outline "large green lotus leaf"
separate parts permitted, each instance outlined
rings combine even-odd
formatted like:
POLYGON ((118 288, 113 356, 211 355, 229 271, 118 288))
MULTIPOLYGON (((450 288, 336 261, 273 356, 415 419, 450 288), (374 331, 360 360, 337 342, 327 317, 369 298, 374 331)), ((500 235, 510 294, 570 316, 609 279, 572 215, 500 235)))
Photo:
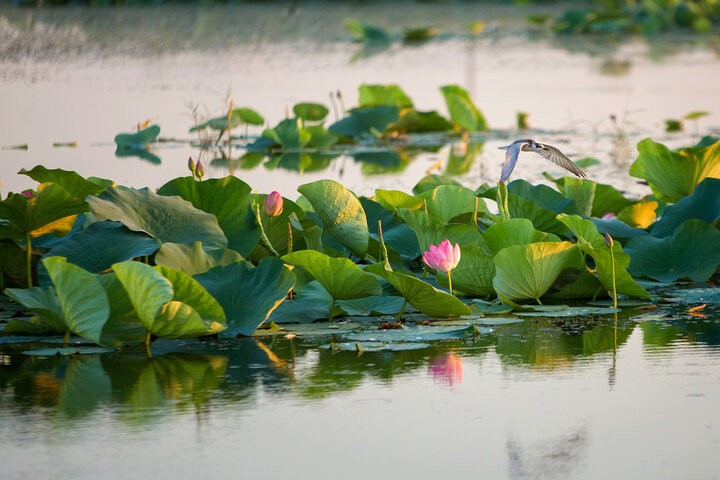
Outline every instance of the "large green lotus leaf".
POLYGON ((338 135, 352 138, 381 133, 391 124, 397 122, 399 118, 399 109, 394 106, 379 106, 377 107, 364 107, 351 110, 350 115, 331 125, 328 129, 331 132, 338 135))
POLYGON ((37 318, 41 324, 48 327, 51 331, 63 334, 67 331, 67 327, 61 306, 53 288, 51 287, 34 287, 26 289, 18 289, 10 288, 6 289, 4 293, 18 303, 30 310, 37 318))
POLYGON ((481 234, 472 226, 464 224, 453 224, 447 225, 436 217, 421 210, 416 210, 398 209, 397 213, 415 233, 417 237, 418 243, 422 251, 427 251, 430 244, 437 245, 445 239, 449 239, 452 244, 484 246, 484 242, 481 234))
POLYGON ((496 276, 493 284, 501 298, 512 300, 534 299, 539 300, 551 286, 563 270, 579 266, 580 258, 580 253, 576 246, 569 242, 539 242, 526 245, 513 245, 498 252, 494 258, 496 269, 496 276))
POLYGON ((605 239, 597 230, 594 223, 590 220, 584 219, 576 215, 559 214, 557 218, 571 230, 576 237, 578 247, 586 254, 590 255, 594 260, 598 278, 606 291, 612 291, 613 287, 613 257, 614 255, 615 283, 617 293, 640 298, 651 298, 646 290, 636 283, 627 271, 630 261, 630 256, 624 252, 620 242, 613 242, 612 255, 609 247, 605 245, 605 239))
POLYGON ((471 131, 487 130, 488 126, 484 117, 472 101, 468 92, 462 88, 456 85, 447 85, 440 88, 445 99, 452 122, 463 129, 471 131))
MULTIPOLYGON (((556 217, 557 213, 566 209, 576 211, 575 201, 566 198, 557 192, 544 185, 538 186, 543 188, 536 188, 531 186, 523 180, 517 180, 508 185, 508 209, 511 218, 525 218, 531 221, 537 230, 564 236, 569 232, 566 227, 557 221, 556 217), (521 195, 510 192, 511 187, 521 195), (531 199, 526 199, 522 195, 529 197, 531 199)), ((479 193, 480 196, 497 201, 497 188, 490 188, 479 193)))
POLYGON ((644 229, 650 226, 656 219, 656 211, 659 205, 657 201, 640 201, 629 206, 617 213, 617 218, 631 227, 644 229))
POLYGON ((379 234, 378 222, 381 222, 383 232, 396 227, 398 223, 392 215, 392 211, 385 208, 378 203, 366 197, 358 197, 366 216, 369 233, 379 234))
POLYGON ((123 345, 142 343, 145 339, 147 330, 138 316, 127 292, 114 271, 97 277, 107 295, 110 306, 110 312, 109 317, 102 330, 100 340, 100 345, 111 345, 119 347, 123 345))
POLYGON ((346 300, 337 301, 337 306, 343 309, 348 315, 357 316, 385 315, 396 314, 401 311, 405 301, 403 297, 393 296, 371 296, 358 299, 346 300))
POLYGON ((508 208, 511 218, 525 218, 531 221, 538 230, 558 235, 567 235, 567 230, 556 218, 556 213, 552 210, 544 208, 533 202, 513 194, 508 194, 508 208))
MULTIPOLYGON (((16 243, 9 240, 2 240, 0 243, 0 275, 5 275, 6 287, 13 284, 26 286, 28 283, 26 277, 26 250, 19 247, 16 243), (8 279, 11 279, 12 283, 8 283, 8 279)), ((33 248, 35 246, 33 241, 33 248)))
POLYGON ((415 133, 448 131, 452 129, 452 124, 445 118, 435 111, 419 111, 409 107, 401 110, 399 121, 388 127, 393 131, 415 133))
POLYGON ((55 287, 66 325, 71 332, 100 344, 102 331, 110 315, 110 307, 108 297, 96 276, 87 272, 81 268, 66 262, 63 257, 50 257, 42 260, 55 287))
MULTIPOLYGON (((592 199, 592 209, 590 214, 584 214, 588 216, 601 217, 608 213, 616 213, 631 205, 633 202, 625 198, 623 194, 613 187, 609 185, 597 183, 584 179, 578 179, 574 177, 570 177, 554 178, 548 174, 544 173, 545 178, 555 183, 561 193, 566 191, 565 184, 566 180, 584 185, 587 181, 594 184, 594 193, 592 199)), ((566 196, 575 199, 566 192, 566 196)), ((576 205, 579 205, 576 200, 576 205)))
POLYGON ((294 296, 293 300, 284 301, 271 313, 267 321, 277 323, 300 323, 304 324, 312 322, 319 319, 326 319, 330 317, 330 311, 333 299, 331 295, 326 291, 318 281, 314 280, 306 284, 305 288, 294 296))
MULTIPOLYGON (((256 222, 251 203, 252 198, 251 189, 246 183, 234 176, 227 176, 219 179, 210 179, 199 182, 190 177, 184 177, 176 178, 167 183, 158 190, 158 195, 169 196, 178 196, 188 201, 196 208, 215 216, 218 224, 227 238, 227 247, 237 251, 244 256, 249 255, 257 243, 260 237, 260 230, 256 222)), ((217 248, 203 241, 204 248, 208 249, 217 248)), ((186 241, 173 241, 177 243, 193 243, 186 241)))
POLYGON ((28 233, 33 237, 53 231, 65 235, 70 229, 74 220, 70 222, 67 229, 59 227, 59 231, 48 226, 60 220, 88 210, 87 204, 81 199, 76 198, 59 185, 50 183, 43 183, 38 186, 37 197, 29 198, 21 194, 10 193, 0 204, 0 220, 8 220, 4 223, 0 221, 0 239, 7 238, 18 240, 24 239, 28 233))
POLYGON ((271 139, 277 144, 287 149, 293 149, 302 148, 310 142, 312 134, 302 127, 302 120, 298 118, 291 118, 282 121, 272 129, 268 129, 263 132, 262 136, 271 139))
MULTIPOLYGON (((450 176, 433 174, 424 177, 413 187, 412 191, 415 195, 419 195, 424 192, 433 190, 439 186, 444 185, 453 185, 460 186, 462 185, 450 176)), ((412 208, 411 206, 406 208, 412 208)))
POLYGON ((370 107, 391 105, 400 108, 412 107, 413 105, 410 99, 399 86, 395 84, 377 85, 362 84, 359 88, 358 106, 363 107, 370 107))
POLYGON ((160 125, 152 125, 135 133, 122 133, 115 136, 115 142, 119 150, 122 149, 145 149, 149 143, 155 139, 159 134, 161 130, 160 125))
MULTIPOLYGON (((150 255, 156 251, 161 244, 158 240, 143 233, 131 231, 119 222, 98 221, 86 228, 74 231, 62 238, 62 240, 49 250, 45 257, 54 256, 61 256, 66 258, 68 262, 78 266, 91 273, 100 273, 108 269, 115 263, 138 257, 150 255)), ((38 266, 38 284, 47 286, 50 282, 47 272, 41 262, 38 266)))
POLYGON ((196 242, 191 245, 167 242, 158 250, 155 256, 155 264, 178 270, 192 276, 206 272, 214 267, 228 265, 232 263, 244 260, 238 252, 230 249, 206 251, 202 247, 201 242, 196 242))
POLYGON ((589 216, 592 214, 596 189, 597 184, 593 181, 571 177, 566 177, 560 190, 564 196, 575 201, 578 213, 582 215, 589 216))
POLYGON ((151 267, 142 263, 133 261, 127 261, 112 265, 113 269, 126 291, 130 300, 133 305, 138 316, 145 327, 149 331, 154 331, 154 322, 159 311, 162 306, 173 299, 174 290, 171 282, 160 273, 151 267))
POLYGON ((311 250, 304 250, 285 255, 281 258, 287 263, 298 266, 310 273, 330 294, 336 300, 344 300, 376 295, 382 295, 382 289, 379 282, 374 276, 367 273, 350 260, 346 258, 332 258, 322 253, 311 250))
POLYGON ((414 210, 417 209, 422 208, 423 204, 422 199, 410 195, 404 192, 396 190, 389 190, 375 189, 375 201, 389 211, 394 212, 398 209, 403 208, 414 210))
MULTIPOLYGON (((282 255, 288 252, 288 225, 293 219, 303 220, 307 217, 304 212, 297 204, 286 198, 283 198, 283 211, 278 215, 273 217, 269 217, 265 214, 264 209, 260 209, 260 214, 263 228, 271 244, 278 254, 282 255)), ((270 256, 274 256, 270 250, 265 246, 263 242, 259 242, 247 258, 254 264, 257 264, 260 259, 270 256)), ((296 250, 306 249, 306 244, 302 230, 297 229, 293 227, 292 241, 293 243, 292 250, 296 250)), ((263 204, 267 195, 265 194, 253 195, 253 201, 263 204)))
POLYGON ((392 249, 409 260, 412 260, 420 256, 422 253, 419 246, 416 234, 410 229, 408 225, 404 223, 389 230, 383 232, 384 243, 392 249))
POLYGON ((559 299, 578 299, 591 298, 595 297, 602 288, 602 286, 597 278, 586 270, 569 269, 564 271, 556 281, 547 296, 559 299))
POLYGON ((328 115, 329 111, 324 105, 316 103, 305 102, 301 103, 298 103, 293 106, 293 111, 297 117, 307 121, 316 122, 323 120, 328 115))
POLYGON ((577 205, 573 199, 569 198, 547 186, 540 184, 535 186, 523 179, 519 179, 512 182, 508 185, 508 192, 518 196, 530 202, 535 203, 545 209, 551 210, 557 213, 577 213, 577 205))
POLYGON ((43 166, 39 165, 30 170, 22 169, 19 173, 27 176, 40 183, 45 183, 47 182, 56 184, 62 187, 69 193, 79 199, 84 200, 87 195, 96 195, 105 190, 105 188, 91 181, 87 180, 74 171, 68 171, 60 169, 56 169, 50 170, 43 166))
POLYGON ((171 282, 174 294, 172 300, 162 305, 153 323, 152 333, 160 337, 169 338, 189 338, 218 333, 227 328, 226 317, 223 308, 213 296, 196 280, 187 274, 162 266, 153 267, 171 282))
MULTIPOLYGON (((495 275, 495 267, 492 256, 487 254, 483 248, 471 245, 463 245, 461 248, 461 258, 456 268, 451 271, 453 288, 472 296, 487 297, 491 295, 494 291, 493 284, 493 279, 495 275)), ((447 273, 438 271, 436 277, 437 283, 444 287, 448 287, 449 285, 447 273)))
POLYGON ((487 212, 487 207, 482 199, 475 197, 474 191, 464 187, 451 185, 442 185, 431 191, 427 191, 418 195, 418 198, 425 200, 428 211, 445 223, 449 223, 453 218, 466 213, 473 213, 475 209, 475 203, 477 198, 478 202, 478 212, 487 212))
POLYGON ((662 282, 669 282, 688 277, 695 281, 701 282, 709 279, 713 274, 720 263, 720 231, 708 224, 698 219, 691 219, 682 223, 671 236, 662 238, 650 236, 637 237, 629 241, 625 246, 625 250, 631 257, 629 272, 636 276, 647 276, 662 282))
POLYGON ((720 141, 706 147, 696 147, 684 148, 677 152, 672 151, 663 145, 655 142, 650 139, 645 139, 638 143, 639 156, 630 168, 630 175, 647 180, 652 190, 660 200, 672 203, 692 193, 696 186, 706 177, 720 178, 720 141))
POLYGON ((215 216, 195 208, 191 203, 181 198, 158 195, 146 188, 139 190, 120 187, 111 187, 97 197, 88 197, 88 202, 94 216, 99 220, 108 220, 119 221, 134 231, 142 231, 163 242, 184 243, 191 244, 200 240, 207 249, 223 249, 227 247, 227 240, 215 216))
POLYGON ((620 238, 624 239, 638 237, 636 236, 648 235, 648 232, 644 229, 630 227, 625 223, 615 218, 604 219, 590 218, 595 225, 599 233, 603 234, 606 233, 610 234, 614 238, 620 238))
POLYGON ((254 269, 248 262, 237 262, 229 265, 216 267, 195 278, 221 305, 227 317, 228 329, 222 332, 223 336, 250 335, 267 320, 272 313, 284 300, 295 283, 295 277, 282 261, 271 257, 262 259, 254 269))
POLYGON ((424 314, 440 317, 470 315, 472 312, 468 306, 454 296, 440 290, 414 276, 394 271, 387 262, 379 262, 365 268, 365 271, 378 275, 389 283, 415 308, 424 314))
POLYGON ((663 213, 661 218, 653 226, 651 233, 652 237, 666 237, 671 235, 675 231, 677 227, 687 220, 692 219, 698 219, 710 223, 717 221, 720 217, 720 179, 712 178, 706 178, 697 186, 691 195, 683 198, 673 205, 668 206, 663 213))
MULTIPOLYGON (((325 149, 337 143, 339 138, 338 136, 330 132, 321 125, 313 125, 305 128, 306 131, 310 133, 311 136, 307 146, 311 148, 325 149)), ((306 171, 311 170, 306 167, 306 171)))
POLYGON ((339 183, 331 180, 321 180, 299 186, 298 191, 310 202, 321 221, 324 229, 352 252, 362 258, 366 256, 368 245, 368 227, 365 213, 360 202, 352 193, 339 183))
POLYGON ((555 242, 560 240, 557 236, 537 230, 533 226, 530 220, 523 218, 511 218, 510 220, 492 225, 486 229, 482 236, 492 255, 496 254, 502 249, 512 245, 524 245, 537 242, 555 242))

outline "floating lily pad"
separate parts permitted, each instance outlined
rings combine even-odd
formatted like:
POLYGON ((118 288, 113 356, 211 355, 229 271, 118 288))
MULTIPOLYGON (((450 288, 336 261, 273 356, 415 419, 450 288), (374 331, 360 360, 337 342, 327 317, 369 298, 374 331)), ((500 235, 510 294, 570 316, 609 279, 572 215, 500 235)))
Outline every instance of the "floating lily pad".
POLYGON ((688 303, 720 304, 720 288, 714 288, 679 289, 668 292, 666 293, 670 296, 681 300, 688 303))
POLYGON ((658 321, 662 321, 666 322, 676 319, 672 314, 666 313, 654 312, 650 312, 641 315, 630 317, 629 320, 637 322, 658 321))
POLYGON ((114 352, 116 348, 90 347, 66 347, 62 348, 50 348, 30 350, 21 352, 26 355, 37 356, 53 356, 58 355, 62 356, 75 355, 96 354, 114 352))
POLYGON ((507 314, 514 310, 514 306, 501 302, 489 302, 478 299, 472 299, 472 307, 480 310, 483 314, 496 315, 507 314))
POLYGON ((344 337, 354 341, 395 342, 399 341, 410 342, 419 342, 449 339, 464 338, 472 332, 472 328, 467 326, 457 327, 404 325, 399 329, 373 330, 348 334, 344 337))
POLYGON ((337 301, 337 305, 345 311, 348 315, 359 316, 382 315, 397 314, 401 309, 405 300, 403 297, 383 296, 371 296, 358 299, 337 301))
POLYGON ((612 308, 590 307, 566 307, 560 310, 541 311, 529 312, 515 312, 514 315, 525 317, 553 317, 558 318, 563 317, 586 316, 593 316, 608 315, 620 312, 622 311, 620 309, 612 308))
POLYGON ((364 352, 377 352, 388 351, 393 352, 418 350, 430 347, 430 344, 413 342, 401 343, 393 343, 366 341, 361 341, 357 342, 342 342, 319 346, 320 348, 327 349, 334 351, 353 351, 361 353, 364 352))
POLYGON ((34 342, 43 341, 44 337, 32 336, 0 336, 0 345, 6 344, 30 343, 34 342))

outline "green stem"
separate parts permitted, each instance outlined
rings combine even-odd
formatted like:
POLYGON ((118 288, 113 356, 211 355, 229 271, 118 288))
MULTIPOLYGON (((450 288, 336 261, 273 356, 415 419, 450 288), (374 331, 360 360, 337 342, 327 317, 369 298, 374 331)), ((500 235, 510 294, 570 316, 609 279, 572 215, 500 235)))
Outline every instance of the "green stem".
POLYGON ((543 305, 539 298, 537 296, 535 299, 539 305, 543 305))
POLYGON ((446 273, 448 274, 449 290, 451 295, 453 294, 452 291, 451 270, 446 273))
POLYGON ((614 302, 613 304, 614 308, 617 308, 617 293, 616 289, 615 268, 614 254, 613 249, 611 244, 610 248, 612 267, 612 278, 613 294, 614 302))
POLYGON ((330 322, 332 322, 334 317, 334 313, 335 299, 333 298, 330 309, 330 314, 328 320, 330 322))
POLYGON ((497 201, 499 212, 500 217, 500 221, 507 221, 511 219, 508 207, 508 193, 506 184, 503 182, 498 182, 497 201))
POLYGON ((382 260, 389 261, 387 249, 384 243, 383 233, 382 230, 382 225, 380 220, 378 220, 378 228, 380 244, 381 249, 380 256, 380 261, 384 261, 382 260))
POLYGON ((402 307, 397 316, 397 323, 400 323, 401 321, 402 316, 404 313, 404 311, 408 302, 407 303, 407 298, 405 298, 402 307))
POLYGON ((476 231, 478 227, 477 218, 478 209, 479 199, 478 197, 475 197, 475 203, 473 216, 472 221, 472 222, 475 229, 476 231))
POLYGON ((275 250, 265 232, 261 218, 260 209, 260 205, 256 203, 256 209, 255 213, 257 222, 260 227, 261 241, 270 251, 275 257, 281 257, 276 250, 275 250))
POLYGON ((32 282, 32 254, 31 237, 29 231, 26 235, 26 270, 27 288, 32 288, 33 283, 32 282))
POLYGON ((63 343, 63 347, 67 347, 71 333, 71 331, 69 330, 67 330, 65 336, 64 334, 63 343))

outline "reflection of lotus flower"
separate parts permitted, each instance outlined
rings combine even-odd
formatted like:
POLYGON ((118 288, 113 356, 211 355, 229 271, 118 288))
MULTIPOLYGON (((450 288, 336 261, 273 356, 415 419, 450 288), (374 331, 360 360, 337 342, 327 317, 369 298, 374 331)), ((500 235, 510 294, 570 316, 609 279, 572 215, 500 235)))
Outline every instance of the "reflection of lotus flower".
POLYGON ((273 191, 265 198, 264 205, 264 210, 265 214, 269 217, 273 217, 277 216, 281 214, 283 210, 283 199, 277 191, 273 191))
POLYGON ((433 245, 429 245, 429 251, 423 252, 423 260, 428 266, 436 270, 447 272, 448 276, 450 293, 452 294, 452 286, 450 273, 459 263, 461 253, 459 243, 452 247, 448 239, 444 239, 438 246, 433 245))
POLYGON ((428 367, 428 372, 437 382, 445 384, 452 387, 457 384, 461 384, 463 375, 463 365, 462 358, 455 354, 448 354, 433 358, 428 367))

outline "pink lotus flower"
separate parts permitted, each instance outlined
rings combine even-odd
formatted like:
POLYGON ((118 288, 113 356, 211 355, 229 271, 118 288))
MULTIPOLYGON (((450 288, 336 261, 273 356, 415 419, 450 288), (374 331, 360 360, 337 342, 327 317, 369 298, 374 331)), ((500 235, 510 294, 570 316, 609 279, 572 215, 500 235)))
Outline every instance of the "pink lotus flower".
POLYGON ((457 384, 461 384, 463 377, 463 363, 462 358, 452 352, 451 354, 443 355, 433 358, 428 366, 428 373, 433 377, 436 382, 445 384, 451 387, 457 384))
POLYGON ((273 191, 265 198, 264 205, 264 210, 265 214, 269 217, 273 217, 277 216, 281 214, 283 210, 283 199, 277 191, 273 191))
POLYGON ((614 218, 617 216, 613 213, 611 212, 602 216, 601 219, 605 220, 614 218))
POLYGON ((21 192, 22 195, 29 198, 33 198, 37 196, 36 195, 34 191, 30 190, 26 190, 21 192))
POLYGON ((433 245, 429 245, 429 251, 423 252, 423 260, 429 267, 439 271, 447 272, 448 276, 450 293, 452 294, 451 272, 459 263, 461 255, 460 246, 456 243, 453 248, 448 239, 444 239, 438 246, 433 245))

